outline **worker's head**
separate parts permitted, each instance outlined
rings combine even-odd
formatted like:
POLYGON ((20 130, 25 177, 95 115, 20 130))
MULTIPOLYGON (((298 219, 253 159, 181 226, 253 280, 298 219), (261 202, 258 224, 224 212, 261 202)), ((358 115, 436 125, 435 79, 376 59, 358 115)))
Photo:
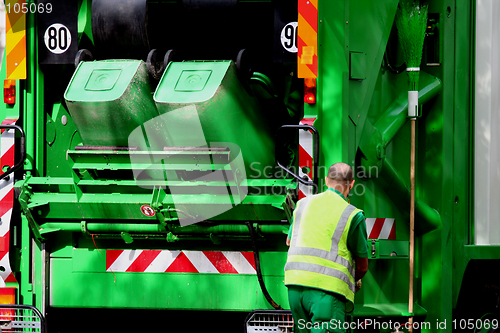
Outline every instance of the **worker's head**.
POLYGON ((331 166, 328 171, 328 174, 325 178, 325 180, 327 187, 335 189, 342 193, 346 197, 347 197, 354 184, 353 174, 353 170, 348 164, 339 162, 341 163, 336 163, 331 166))

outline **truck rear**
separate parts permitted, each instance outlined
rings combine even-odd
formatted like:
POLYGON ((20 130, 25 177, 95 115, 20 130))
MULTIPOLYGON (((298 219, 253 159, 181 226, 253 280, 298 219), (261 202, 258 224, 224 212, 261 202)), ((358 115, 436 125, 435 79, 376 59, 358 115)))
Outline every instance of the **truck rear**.
POLYGON ((494 111, 497 106, 487 76, 494 71, 495 30, 488 25, 498 8, 493 2, 435 1, 429 4, 418 93, 419 113, 416 122, 416 163, 414 235, 410 223, 410 122, 408 118, 408 80, 395 21, 399 1, 303 1, 197 0, 157 1, 137 0, 27 1, 7 1, 7 46, 1 72, 4 80, 4 104, 0 107, 1 129, 1 258, 0 323, 7 329, 57 332, 127 330, 196 330, 207 328, 223 331, 293 331, 283 270, 288 249, 285 243, 295 204, 299 199, 325 189, 323 178, 329 165, 343 160, 354 168, 356 183, 348 200, 365 211, 369 246, 369 269, 347 323, 351 331, 393 332, 398 328, 407 331, 410 318, 415 332, 498 329, 498 273, 493 268, 476 275, 482 267, 497 267, 500 257, 494 219, 487 212, 494 208, 495 161, 494 111))

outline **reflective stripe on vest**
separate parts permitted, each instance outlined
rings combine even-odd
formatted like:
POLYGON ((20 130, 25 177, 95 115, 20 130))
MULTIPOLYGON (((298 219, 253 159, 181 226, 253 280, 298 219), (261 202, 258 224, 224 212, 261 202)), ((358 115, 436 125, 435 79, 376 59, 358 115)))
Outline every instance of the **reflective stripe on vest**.
POLYGON ((354 292, 355 284, 351 282, 348 275, 341 271, 336 269, 324 266, 317 264, 298 262, 288 262, 285 266, 285 270, 300 270, 305 271, 322 274, 337 278, 348 284, 350 289, 354 292))
POLYGON ((297 284, 332 291, 343 295, 353 303, 355 286, 354 279, 354 268, 351 256, 347 248, 347 236, 352 219, 360 210, 344 201, 337 193, 322 193, 322 194, 304 198, 298 203, 294 216, 291 244, 288 254, 288 260, 285 266, 285 284, 297 284), (332 208, 332 219, 338 219, 338 221, 326 219, 327 224, 324 229, 333 234, 330 240, 315 236, 314 232, 321 230, 321 222, 325 213, 323 204, 332 204, 332 199, 322 195, 333 195, 334 208, 332 208), (312 236, 305 238, 299 236, 300 225, 304 218, 304 212, 308 209, 320 209, 312 211, 307 211, 308 231, 312 236), (316 247, 314 243, 316 237, 320 244, 316 247), (309 273, 320 274, 324 277, 312 275, 309 273), (319 200, 311 204, 311 200, 319 200), (330 250, 324 250, 329 246, 330 250), (339 255, 339 247, 341 247, 339 255))
MULTIPOLYGON (((348 221, 349 217, 356 208, 349 204, 343 212, 335 230, 332 237, 332 242, 330 251, 326 251, 321 249, 306 247, 300 247, 294 246, 293 242, 297 240, 297 235, 292 234, 292 243, 288 253, 288 255, 308 255, 318 257, 340 264, 345 267, 347 267, 350 272, 354 270, 353 269, 352 264, 346 259, 338 255, 338 245, 345 228, 348 221)), ((293 233, 298 233, 299 225, 294 226, 293 233)), ((296 213, 297 221, 301 221, 298 216, 299 212, 296 213)), ((305 205, 301 205, 302 207, 305 205)))

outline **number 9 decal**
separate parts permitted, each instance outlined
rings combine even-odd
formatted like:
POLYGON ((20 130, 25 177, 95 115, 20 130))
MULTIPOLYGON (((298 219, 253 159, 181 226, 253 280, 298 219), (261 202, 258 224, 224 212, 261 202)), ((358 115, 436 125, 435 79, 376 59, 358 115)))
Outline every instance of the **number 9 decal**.
POLYGON ((63 53, 68 50, 71 44, 71 33, 67 27, 59 23, 55 23, 48 27, 45 32, 44 37, 44 41, 46 46, 49 51, 55 54, 59 54, 63 53))
POLYGON ((296 53, 298 52, 297 43, 297 32, 298 22, 291 22, 284 26, 284 27, 281 32, 281 42, 284 49, 291 53, 296 53))

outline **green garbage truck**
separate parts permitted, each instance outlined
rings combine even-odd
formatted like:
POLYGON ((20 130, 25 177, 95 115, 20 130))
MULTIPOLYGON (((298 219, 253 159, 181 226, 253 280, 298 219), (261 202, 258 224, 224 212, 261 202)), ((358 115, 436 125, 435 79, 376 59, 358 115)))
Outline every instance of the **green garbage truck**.
POLYGON ((410 0, 297 0, 5 0, 6 44, 0 72, 4 80, 4 102, 0 107, 1 128, 0 147, 0 328, 4 331, 56 332, 161 331, 293 332, 293 323, 283 278, 288 248, 285 242, 297 200, 327 189, 323 180, 331 163, 344 162, 352 166, 356 182, 348 200, 365 212, 368 238, 369 268, 345 324, 348 332, 495 332, 499 329, 500 275, 500 228, 494 216, 499 215, 498 129, 498 30, 494 24, 500 8, 496 1, 435 0, 427 3, 410 0), (420 37, 423 41, 416 67, 408 60, 401 28, 396 22, 404 6, 427 12, 420 37), (409 94, 408 73, 419 70, 417 93, 409 94))

